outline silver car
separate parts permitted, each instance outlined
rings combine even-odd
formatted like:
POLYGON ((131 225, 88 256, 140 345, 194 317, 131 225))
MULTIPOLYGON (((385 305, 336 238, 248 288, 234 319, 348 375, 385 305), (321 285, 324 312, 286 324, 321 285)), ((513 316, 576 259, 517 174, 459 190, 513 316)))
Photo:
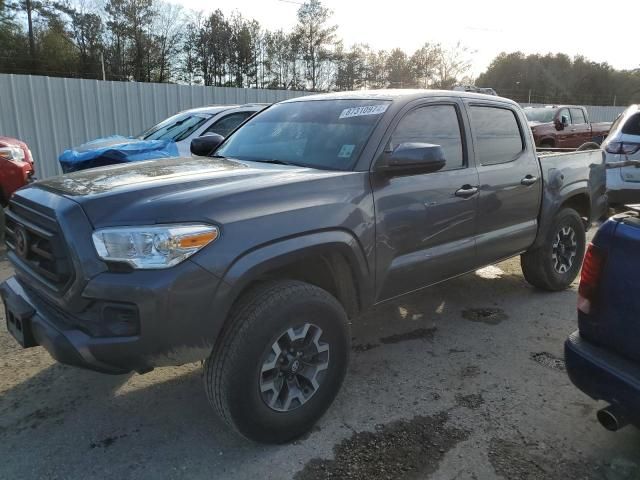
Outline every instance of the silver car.
POLYGON ((239 125, 252 115, 266 108, 268 104, 253 103, 241 105, 207 106, 183 111, 164 120, 145 131, 136 138, 143 140, 172 140, 176 142, 180 156, 190 156, 190 145, 192 139, 210 133, 216 133, 225 137, 239 125))
MULTIPOLYGON (((631 105, 616 119, 612 126, 609 134, 601 146, 605 152, 607 163, 629 160, 640 160, 640 105, 631 105)), ((614 206, 628 204, 640 204, 640 168, 630 166, 626 167, 607 169, 607 191, 610 205, 614 206)))

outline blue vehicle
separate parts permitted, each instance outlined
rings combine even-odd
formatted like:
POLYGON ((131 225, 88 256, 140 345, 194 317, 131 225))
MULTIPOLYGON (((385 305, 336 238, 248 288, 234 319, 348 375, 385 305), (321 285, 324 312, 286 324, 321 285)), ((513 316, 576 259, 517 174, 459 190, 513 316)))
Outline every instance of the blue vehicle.
POLYGON ((578 310, 579 330, 570 335, 565 344, 565 360, 570 379, 578 388, 593 398, 606 401, 610 405, 597 412, 598 421, 608 430, 615 431, 630 423, 640 428, 640 209, 613 216, 601 226, 587 250, 583 265, 579 289, 578 310))

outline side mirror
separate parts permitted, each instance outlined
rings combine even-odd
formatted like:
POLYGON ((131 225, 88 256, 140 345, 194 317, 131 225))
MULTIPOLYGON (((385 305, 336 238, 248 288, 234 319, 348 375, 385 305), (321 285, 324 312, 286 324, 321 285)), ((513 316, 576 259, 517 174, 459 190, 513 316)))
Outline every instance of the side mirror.
POLYGON ((569 120, 567 116, 566 115, 562 115, 559 119, 556 119, 555 125, 557 130, 564 130, 565 127, 569 125, 569 120))
POLYGON ((191 141, 190 150, 193 155, 202 156, 208 156, 224 141, 224 137, 218 134, 210 133, 203 136, 195 138, 191 141))
POLYGON ((421 143, 403 143, 398 145, 388 157, 386 162, 378 169, 391 174, 408 174, 429 173, 437 171, 443 168, 446 163, 444 152, 440 145, 421 143))

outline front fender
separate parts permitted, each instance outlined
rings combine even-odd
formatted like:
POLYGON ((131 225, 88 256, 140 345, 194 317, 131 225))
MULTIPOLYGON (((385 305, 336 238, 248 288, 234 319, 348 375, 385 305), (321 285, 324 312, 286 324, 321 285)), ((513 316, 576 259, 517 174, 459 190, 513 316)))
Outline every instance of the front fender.
POLYGON ((234 260, 225 272, 221 283, 216 294, 215 308, 217 315, 224 318, 235 301, 246 287, 265 273, 282 267, 307 257, 330 253, 340 253, 348 260, 355 278, 356 287, 364 305, 370 304, 373 297, 374 283, 363 247, 354 235, 344 230, 325 230, 287 238, 275 241, 265 245, 257 247, 244 253, 234 260))

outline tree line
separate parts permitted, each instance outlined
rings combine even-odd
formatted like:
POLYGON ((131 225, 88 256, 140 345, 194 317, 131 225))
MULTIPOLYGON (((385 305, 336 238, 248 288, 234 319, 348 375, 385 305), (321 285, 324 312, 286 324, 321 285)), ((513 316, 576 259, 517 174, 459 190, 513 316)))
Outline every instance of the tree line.
POLYGON ((247 18, 238 12, 226 15, 220 9, 208 14, 189 11, 161 0, 107 0, 100 6, 92 1, 0 0, 0 72, 102 79, 113 80, 149 82, 174 82, 220 86, 290 89, 321 91, 391 87, 426 87, 449 88, 468 72, 470 52, 463 47, 445 48, 438 44, 427 43, 410 55, 400 49, 375 50, 364 44, 345 47, 331 21, 332 12, 318 0, 308 0, 297 9, 297 24, 289 31, 264 29, 257 20, 247 18))
POLYGON ((415 51, 408 53, 401 49, 377 50, 365 44, 345 46, 331 20, 332 12, 318 0, 308 0, 297 9, 295 26, 287 31, 266 29, 257 20, 248 18, 237 12, 225 15, 220 9, 206 15, 160 0, 0 0, 0 72, 144 82, 170 82, 202 85, 323 91, 369 88, 451 88, 457 84, 475 84, 481 87, 493 87, 499 94, 523 102, 622 105, 640 101, 640 70, 619 71, 604 63, 592 62, 581 56, 572 59, 565 54, 527 55, 519 52, 499 54, 475 82, 469 75, 473 52, 460 44, 448 49, 436 43, 425 43, 415 51))
POLYGON ((583 56, 577 56, 573 59, 564 54, 549 54, 545 55, 535 54, 526 55, 521 52, 500 53, 492 62, 486 71, 476 79, 476 83, 493 87, 500 94, 520 102, 543 103, 599 105, 627 105, 640 102, 640 68, 632 70, 616 70, 606 63, 591 62, 583 56))

